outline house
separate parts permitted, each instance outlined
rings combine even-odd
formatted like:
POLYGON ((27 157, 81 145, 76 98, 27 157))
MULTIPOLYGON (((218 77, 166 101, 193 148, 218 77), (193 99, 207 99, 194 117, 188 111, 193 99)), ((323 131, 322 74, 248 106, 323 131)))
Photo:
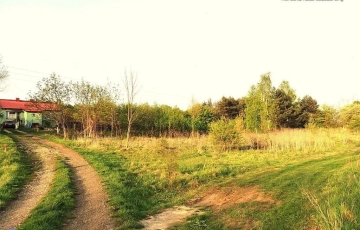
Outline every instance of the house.
POLYGON ((37 125, 42 125, 43 121, 43 112, 48 111, 55 110, 54 104, 46 103, 40 103, 33 100, 25 101, 27 100, 21 100, 17 97, 15 100, 5 99, 0 99, 0 123, 10 120, 18 121, 21 126, 29 127, 33 127, 37 125))

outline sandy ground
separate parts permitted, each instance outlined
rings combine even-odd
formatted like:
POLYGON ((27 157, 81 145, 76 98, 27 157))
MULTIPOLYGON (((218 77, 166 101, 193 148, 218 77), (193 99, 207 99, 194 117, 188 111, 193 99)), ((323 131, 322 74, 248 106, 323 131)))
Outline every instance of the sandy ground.
MULTIPOLYGON (((212 188, 202 196, 195 198, 189 202, 189 206, 177 206, 163 210, 162 212, 156 215, 150 216, 141 222, 146 230, 164 230, 170 227, 183 222, 190 216, 202 214, 201 209, 204 207, 210 207, 216 212, 229 208, 239 203, 242 203, 256 201, 272 204, 272 203, 279 204, 279 202, 274 200, 256 187, 249 187, 243 188, 233 185, 235 186, 223 187, 216 187, 212 188)), ((249 222, 245 229, 252 229, 254 224, 249 222)))

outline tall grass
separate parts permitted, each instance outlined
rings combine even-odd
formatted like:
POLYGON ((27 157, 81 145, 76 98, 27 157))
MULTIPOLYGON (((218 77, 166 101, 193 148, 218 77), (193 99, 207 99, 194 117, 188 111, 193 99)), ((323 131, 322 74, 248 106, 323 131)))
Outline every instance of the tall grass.
POLYGON ((29 155, 24 154, 17 146, 17 144, 9 137, 1 133, 0 134, 0 210, 6 203, 6 202, 14 198, 16 194, 22 187, 31 174, 31 165, 29 155), (6 149, 4 148, 6 144, 6 149))
POLYGON ((306 152, 329 150, 340 144, 345 144, 354 139, 354 135, 345 129, 285 129, 281 130, 268 133, 246 133, 245 136, 246 142, 249 147, 253 149, 262 149, 273 152, 305 151, 306 152))
POLYGON ((360 203, 360 166, 360 159, 357 157, 348 162, 343 167, 339 168, 330 176, 321 192, 317 192, 305 187, 301 188, 303 194, 309 201, 317 213, 318 220, 323 230, 324 229, 332 230, 349 229, 358 229, 360 226, 359 220, 360 210, 357 208, 360 203))
POLYGON ((115 210, 121 229, 131 229, 140 227, 138 220, 172 205, 184 203, 190 199, 196 197, 210 187, 230 184, 240 186, 259 186, 272 195, 281 205, 265 205, 260 202, 252 202, 244 204, 236 204, 232 207, 219 213, 208 211, 203 217, 195 218, 183 226, 196 226, 200 228, 206 226, 210 229, 226 228, 229 221, 238 229, 248 225, 242 220, 253 220, 257 229, 306 229, 322 226, 320 214, 299 187, 303 187, 312 192, 322 210, 326 210, 326 197, 333 196, 327 210, 335 210, 339 203, 348 217, 341 219, 341 226, 345 226, 349 229, 357 229, 360 215, 350 202, 352 197, 356 205, 358 192, 353 186, 347 187, 340 182, 349 180, 348 176, 358 178, 355 160, 358 151, 356 145, 360 140, 357 135, 343 129, 306 129, 302 130, 283 130, 265 134, 243 133, 246 142, 242 150, 220 151, 207 136, 198 136, 194 138, 168 138, 164 139, 146 138, 133 138, 130 143, 131 148, 127 150, 123 148, 123 140, 107 138, 95 139, 81 139, 61 142, 81 153, 99 173, 110 195, 111 203, 115 210), (335 176, 336 180, 331 177, 340 168, 345 173, 335 176), (349 195, 342 198, 340 191, 349 191, 349 195), (350 221, 352 215, 354 219, 350 221))

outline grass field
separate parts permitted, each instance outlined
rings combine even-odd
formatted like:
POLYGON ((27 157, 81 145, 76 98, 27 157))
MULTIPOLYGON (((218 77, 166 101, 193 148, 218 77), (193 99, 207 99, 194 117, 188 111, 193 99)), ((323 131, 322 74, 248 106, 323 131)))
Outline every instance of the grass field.
POLYGON ((195 197, 199 197, 215 187, 238 188, 254 188, 275 202, 266 202, 256 199, 245 202, 236 202, 225 207, 213 208, 205 208, 204 214, 190 218, 186 223, 174 227, 174 229, 321 229, 360 229, 360 211, 357 207, 360 203, 359 173, 360 161, 359 154, 360 140, 357 134, 343 129, 316 129, 314 130, 285 130, 267 134, 244 133, 244 140, 248 150, 241 150, 222 152, 212 144, 207 137, 167 139, 136 138, 132 140, 130 150, 122 149, 123 141, 115 139, 81 139, 69 141, 55 139, 79 152, 90 162, 99 173, 111 198, 111 204, 115 210, 120 229, 128 229, 141 228, 140 220, 165 208, 180 204, 186 204, 195 197))
POLYGON ((11 138, 7 136, 0 132, 0 209, 10 200, 14 198, 16 194, 19 190, 30 177, 32 173, 30 156, 23 153, 21 149, 17 147, 17 145, 11 138))

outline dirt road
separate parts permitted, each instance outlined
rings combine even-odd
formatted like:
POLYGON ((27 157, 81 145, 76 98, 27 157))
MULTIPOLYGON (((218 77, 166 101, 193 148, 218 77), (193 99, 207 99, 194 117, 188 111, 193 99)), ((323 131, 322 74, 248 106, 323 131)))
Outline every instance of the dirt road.
POLYGON ((115 222, 111 215, 111 210, 107 202, 108 197, 103 188, 99 177, 96 172, 77 152, 58 144, 36 137, 27 135, 23 136, 18 136, 21 144, 27 147, 24 149, 30 154, 36 153, 43 166, 37 173, 35 179, 26 185, 15 201, 10 203, 1 214, 0 229, 9 229, 17 226, 24 221, 31 211, 47 193, 54 175, 54 161, 56 154, 65 157, 72 170, 76 191, 76 207, 72 215, 73 217, 65 223, 64 229, 71 229, 86 230, 91 229, 98 230, 115 229, 115 222))
POLYGON ((38 170, 35 171, 35 176, 33 180, 24 187, 22 191, 18 194, 18 198, 7 205, 4 210, 0 211, 0 229, 8 229, 19 226, 47 193, 49 189, 54 176, 55 162, 55 156, 49 148, 43 147, 38 144, 32 140, 24 140, 21 138, 21 146, 27 154, 34 154, 39 162, 36 163, 41 165, 38 170))

